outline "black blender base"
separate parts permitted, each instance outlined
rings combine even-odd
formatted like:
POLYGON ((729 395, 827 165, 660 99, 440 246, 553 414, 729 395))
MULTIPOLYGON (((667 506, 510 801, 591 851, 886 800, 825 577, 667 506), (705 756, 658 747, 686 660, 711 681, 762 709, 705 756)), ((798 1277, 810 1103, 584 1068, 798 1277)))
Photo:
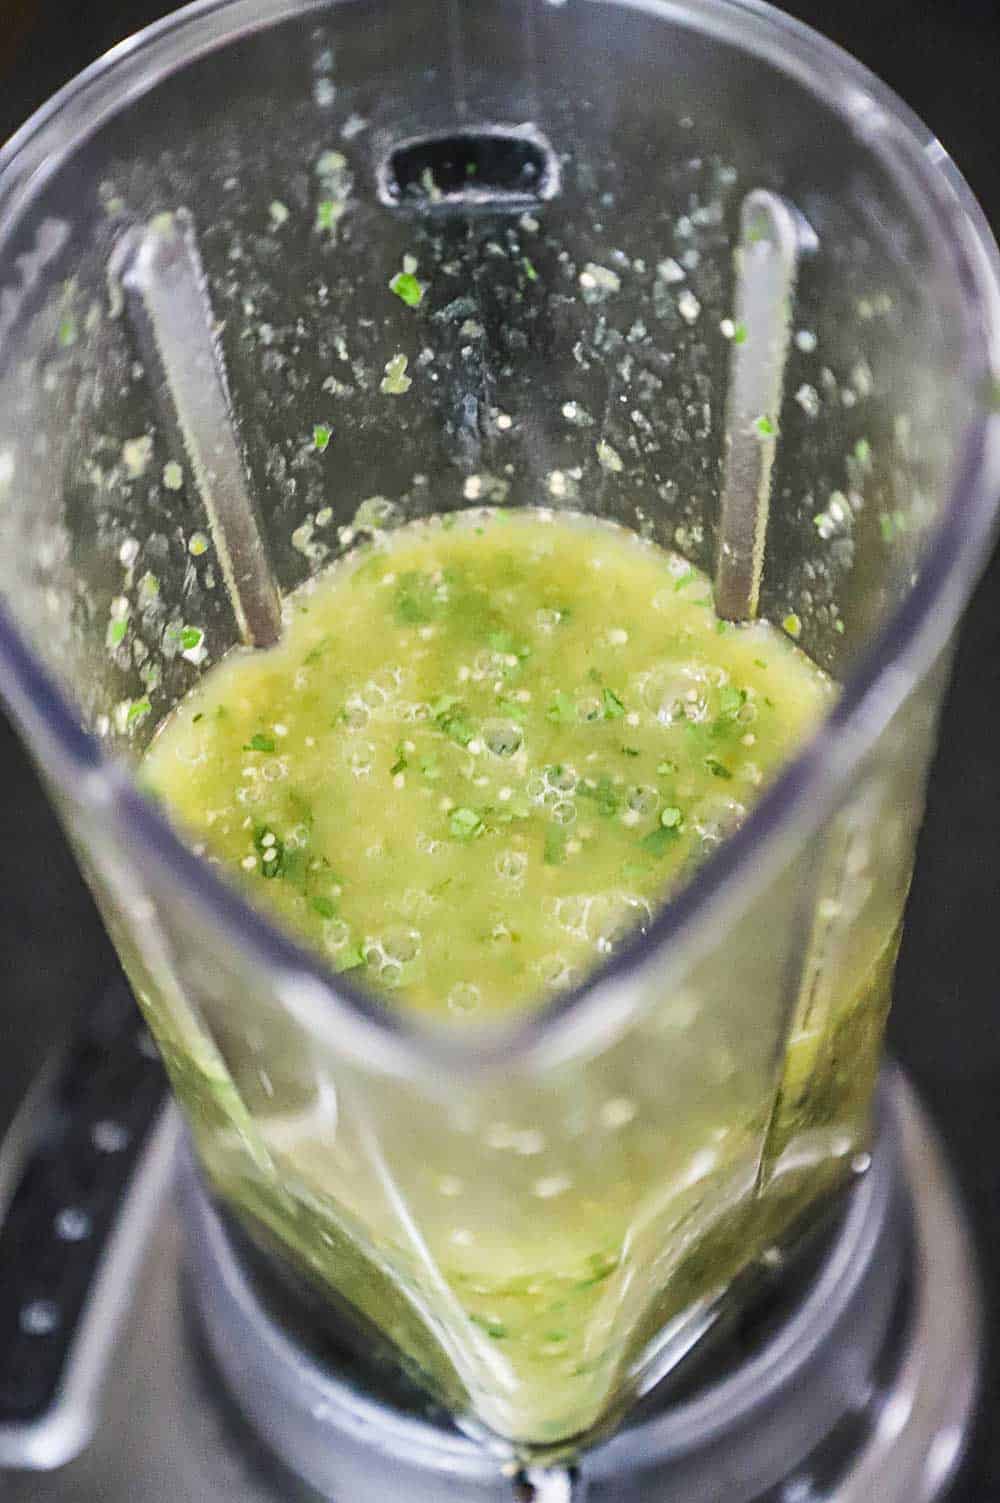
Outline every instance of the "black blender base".
POLYGON ((497 1458, 417 1403, 392 1379, 350 1361, 322 1363, 268 1312, 230 1235, 192 1172, 183 1177, 182 1200, 191 1286, 207 1349, 224 1386, 253 1431, 281 1464, 332 1503, 509 1503, 534 1497, 544 1503, 796 1503, 926 1503, 944 1497, 963 1452, 977 1393, 980 1325, 976 1274, 960 1208, 934 1133, 902 1075, 892 1070, 882 1082, 878 1134, 870 1168, 852 1189, 844 1217, 808 1281, 767 1320, 729 1339, 681 1390, 647 1399, 623 1430, 585 1455, 578 1473, 511 1477, 497 1458))
POLYGON ((976 1398, 980 1326, 977 1282, 961 1209, 932 1130, 901 1076, 888 1072, 881 1091, 880 1129, 871 1167, 853 1188, 835 1236, 818 1251, 812 1274, 779 1282, 779 1297, 696 1362, 669 1396, 652 1394, 616 1436, 586 1455, 578 1478, 557 1474, 519 1479, 427 1407, 390 1369, 335 1360, 320 1362, 290 1322, 271 1317, 246 1260, 187 1167, 179 1199, 169 1193, 178 1171, 179 1116, 171 1107, 152 1135, 117 1222, 52 1406, 29 1423, 0 1425, 0 1495, 6 1503, 393 1503, 659 1503, 920 1503, 945 1499, 966 1442, 976 1398))

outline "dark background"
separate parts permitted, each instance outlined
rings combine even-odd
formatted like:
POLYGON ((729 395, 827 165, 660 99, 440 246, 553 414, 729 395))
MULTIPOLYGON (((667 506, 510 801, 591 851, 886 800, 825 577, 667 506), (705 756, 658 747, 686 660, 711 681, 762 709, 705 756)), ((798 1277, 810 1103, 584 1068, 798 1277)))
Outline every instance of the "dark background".
MULTIPOLYGON (((993 926, 1000 928, 1000 551, 984 576, 964 624, 930 789, 897 984, 891 1035, 894 1049, 912 1072, 945 1133, 974 1215, 994 1310, 1000 1309, 1000 1034, 997 1024, 997 968, 1000 957, 993 926)), ((0 1131, 51 1040, 60 1036, 114 958, 52 815, 13 734, 0 719, 0 971, 5 989, 0 1008, 0 1131)), ((783 7, 845 46, 894 87, 931 126, 963 170, 995 226, 1000 228, 1000 0, 794 0, 783 7)), ((132 31, 176 7, 156 0, 0 0, 0 140, 73 74, 132 31)), ((1000 1366, 994 1361, 980 1438, 959 1496, 963 1503, 1000 1501, 1000 1426, 992 1423, 1000 1398, 1000 1366)))

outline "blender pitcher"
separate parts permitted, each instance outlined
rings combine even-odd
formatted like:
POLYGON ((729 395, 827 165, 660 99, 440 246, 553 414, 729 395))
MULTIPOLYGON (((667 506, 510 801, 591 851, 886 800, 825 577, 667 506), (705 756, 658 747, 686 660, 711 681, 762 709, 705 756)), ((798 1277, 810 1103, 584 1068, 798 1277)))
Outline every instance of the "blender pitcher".
POLYGON ((902 105, 848 57, 766 6, 727 0, 209 0, 169 18, 99 63, 21 130, 0 160, 0 682, 94 890, 163 1057, 209 1183, 269 1255, 292 1264, 489 1443, 515 1456, 571 1454, 659 1380, 862 1166, 925 775, 956 622, 989 545, 1000 472, 992 361, 997 333, 997 252, 977 208, 942 150, 902 105), (275 601, 353 545, 409 519, 478 503, 576 510, 614 519, 712 570, 728 456, 727 400, 742 338, 734 251, 748 194, 779 195, 795 227, 797 275, 783 296, 786 352, 767 429, 770 503, 758 605, 843 686, 827 721, 728 840, 723 806, 710 859, 641 933, 610 928, 607 963, 535 1013, 504 1027, 435 1027, 400 1017, 275 928, 181 840, 135 782, 136 763, 160 719, 241 636, 265 640, 275 601), (218 368, 180 372, 189 304, 150 274, 145 344, 121 249, 182 226, 203 271, 203 330, 218 368), (235 560, 190 428, 223 444, 253 501, 246 557, 235 560), (387 285, 411 257, 428 290, 408 308, 387 285))

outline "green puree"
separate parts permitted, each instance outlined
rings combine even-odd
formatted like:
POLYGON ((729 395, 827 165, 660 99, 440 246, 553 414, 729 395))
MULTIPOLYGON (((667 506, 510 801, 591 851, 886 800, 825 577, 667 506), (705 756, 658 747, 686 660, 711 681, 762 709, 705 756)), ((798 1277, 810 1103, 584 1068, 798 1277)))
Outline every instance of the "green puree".
MULTIPOLYGON (((720 626, 705 575, 629 532, 571 514, 472 512, 410 524, 352 554, 288 599, 282 643, 266 653, 235 652, 216 666, 165 723, 146 756, 145 775, 195 841, 261 905, 328 960, 390 1004, 466 1025, 533 1007, 601 963, 730 831, 831 702, 833 686, 783 633, 768 625, 720 626)), ((206 987, 212 1040, 133 955, 132 974, 216 1186, 255 1228, 373 1322, 451 1407, 520 1445, 560 1445, 609 1416, 660 1329, 727 1287, 823 1189, 841 1179, 848 1147, 862 1135, 891 967, 891 943, 856 989, 835 997, 836 1029, 811 1024, 792 1037, 773 1118, 769 1082, 736 1059, 728 1077, 704 1041, 724 1037, 726 1018, 701 1031, 683 988, 631 1035, 587 1058, 523 1077, 449 1080, 441 1090, 355 1069, 274 1009, 206 987), (769 1178, 760 1192, 764 1134, 769 1178)), ((745 1031, 753 978, 733 974, 733 1007, 745 1031)), ((818 987, 809 1020, 824 1013, 818 987)))
POLYGON ((783 635, 767 624, 719 630, 706 576, 627 531, 572 515, 477 512, 405 526, 376 547, 353 554, 290 598, 283 642, 268 653, 235 652, 208 674, 162 729, 145 760, 149 782, 211 856, 240 878, 253 898, 342 970, 406 1007, 457 1019, 480 1019, 528 1007, 583 978, 732 829, 831 700, 831 682, 783 635))

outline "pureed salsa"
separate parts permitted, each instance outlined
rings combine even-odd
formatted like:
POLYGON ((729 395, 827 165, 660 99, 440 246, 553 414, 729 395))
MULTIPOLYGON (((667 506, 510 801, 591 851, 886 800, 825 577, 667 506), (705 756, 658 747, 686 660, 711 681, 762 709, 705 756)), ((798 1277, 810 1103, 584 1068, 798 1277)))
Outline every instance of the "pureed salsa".
MULTIPOLYGON (((620 528, 566 512, 476 510, 410 524, 349 555, 288 599, 283 641, 268 652, 233 651, 171 714, 147 752, 144 776, 194 842, 278 920, 389 1005, 468 1025, 531 1008, 581 979, 638 926, 731 830, 834 700, 833 684, 782 632, 764 622, 735 628, 715 618, 709 580, 685 561, 620 528)), ((753 1204, 762 1130, 734 1089, 725 1121, 688 1103, 671 1118, 669 1140, 644 1129, 641 1089, 626 1088, 593 1106, 594 1164, 605 1140, 616 1144, 597 1193, 553 1162, 551 1134, 532 1122, 492 1121, 481 1128, 488 1150, 504 1157, 503 1191, 469 1169, 446 1136, 407 1143, 407 1162, 388 1169, 378 1156, 379 1106, 366 1140, 356 1125, 372 1104, 326 1106, 285 1093, 283 1060, 250 1036, 227 1043, 242 1076, 261 1080, 247 1117, 264 1145, 250 1174, 238 1133, 205 1129, 201 1150, 222 1193, 393 1336, 400 1349, 477 1419, 511 1439, 545 1445, 585 1431, 607 1409, 626 1357, 656 1308, 653 1325, 723 1285, 791 1219, 789 1205, 762 1216, 753 1204), (669 1225, 684 1225, 684 1256, 669 1273, 664 1262, 669 1225), (660 1299, 671 1277, 675 1304, 660 1299)))
POLYGON ((213 860, 241 878, 249 893, 331 961, 405 1009, 479 1020, 538 1005, 551 991, 580 981, 744 815, 761 788, 815 724, 833 697, 831 683, 785 635, 764 622, 735 630, 716 620, 706 576, 627 531, 578 516, 476 512, 404 526, 378 551, 349 557, 295 594, 281 645, 265 653, 233 652, 175 711, 146 756, 147 780, 213 860))

